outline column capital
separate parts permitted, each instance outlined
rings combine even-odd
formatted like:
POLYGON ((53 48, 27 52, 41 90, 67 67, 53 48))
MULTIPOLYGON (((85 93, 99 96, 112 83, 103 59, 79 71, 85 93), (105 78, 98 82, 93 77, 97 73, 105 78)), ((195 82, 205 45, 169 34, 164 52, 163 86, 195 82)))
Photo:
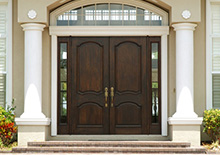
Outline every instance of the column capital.
POLYGON ((173 27, 175 31, 182 30, 190 30, 194 31, 196 26, 197 26, 197 24, 191 23, 180 23, 176 24, 173 24, 172 27, 173 27))
POLYGON ((22 24, 21 26, 23 29, 23 31, 43 31, 46 26, 45 24, 33 23, 24 23, 26 24, 22 24))

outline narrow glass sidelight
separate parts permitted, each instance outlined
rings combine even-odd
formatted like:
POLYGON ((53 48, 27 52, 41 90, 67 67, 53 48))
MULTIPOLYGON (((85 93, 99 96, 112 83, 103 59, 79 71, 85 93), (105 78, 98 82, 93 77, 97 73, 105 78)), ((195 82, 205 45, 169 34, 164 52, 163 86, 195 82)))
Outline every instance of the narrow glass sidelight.
POLYGON ((152 43, 151 46, 151 51, 152 61, 151 65, 152 71, 152 123, 159 123, 159 118, 158 120, 159 112, 159 99, 158 95, 159 89, 159 81, 158 77, 159 71, 158 64, 159 60, 158 62, 158 56, 159 44, 157 43, 152 43))
POLYGON ((59 111, 60 119, 60 123, 67 123, 67 43, 60 43, 60 63, 59 67, 60 73, 59 77, 60 89, 59 100, 60 98, 60 113, 59 111))

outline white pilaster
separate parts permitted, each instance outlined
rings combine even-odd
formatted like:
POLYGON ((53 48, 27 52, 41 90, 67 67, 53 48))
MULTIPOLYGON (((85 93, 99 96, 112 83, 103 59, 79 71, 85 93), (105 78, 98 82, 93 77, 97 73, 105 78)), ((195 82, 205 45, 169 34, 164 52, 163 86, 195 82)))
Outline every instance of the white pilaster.
POLYGON ((187 23, 181 23, 172 25, 176 33, 176 112, 168 121, 170 125, 171 137, 172 141, 186 141, 190 142, 194 146, 200 146, 200 126, 202 122, 202 118, 197 115, 194 111, 194 33, 193 35, 196 25, 197 24, 187 23))
POLYGON ((36 24, 31 23, 27 24, 20 25, 22 26, 25 33, 25 79, 24 77, 25 85, 25 90, 24 95, 25 93, 24 113, 21 116, 21 118, 45 118, 45 116, 42 112, 42 32, 45 26, 46 25, 40 24, 36 24))
POLYGON ((161 52, 161 73, 162 71, 161 78, 162 82, 161 87, 162 93, 161 91, 162 107, 162 119, 161 126, 162 132, 161 130, 162 136, 167 136, 168 133, 167 132, 167 101, 168 92, 167 79, 167 63, 168 65, 167 56, 167 36, 166 34, 161 36, 161 47, 162 45, 161 52))
POLYGON ((51 38, 51 70, 51 102, 51 136, 57 136, 57 60, 57 37, 56 35, 52 35, 51 38))

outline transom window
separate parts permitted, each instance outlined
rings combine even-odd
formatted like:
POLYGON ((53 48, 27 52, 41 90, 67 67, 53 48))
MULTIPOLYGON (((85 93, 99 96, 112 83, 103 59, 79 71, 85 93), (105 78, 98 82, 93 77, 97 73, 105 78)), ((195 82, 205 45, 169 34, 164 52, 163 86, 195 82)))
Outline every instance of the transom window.
POLYGON ((122 4, 109 3, 106 3, 102 4, 96 4, 83 6, 78 8, 67 11, 62 14, 57 16, 56 25, 59 26, 164 26, 162 20, 163 20, 161 16, 154 13, 148 10, 133 6, 122 4))

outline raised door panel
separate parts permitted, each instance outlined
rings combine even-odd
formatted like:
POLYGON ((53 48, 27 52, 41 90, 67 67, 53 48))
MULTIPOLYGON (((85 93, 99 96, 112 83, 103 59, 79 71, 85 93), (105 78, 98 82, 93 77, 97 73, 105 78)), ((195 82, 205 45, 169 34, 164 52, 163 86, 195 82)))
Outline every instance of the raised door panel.
POLYGON ((104 89, 109 86, 108 51, 108 38, 85 38, 72 38, 72 65, 73 65, 71 73, 72 74, 71 91, 70 89, 71 96, 72 124, 71 129, 72 134, 103 134, 109 132, 109 124, 108 117, 109 111, 105 104, 104 89))
POLYGON ((78 46, 77 49, 77 93, 81 93, 81 94, 94 92, 95 93, 102 93, 104 89, 103 86, 103 76, 104 76, 103 72, 104 68, 103 69, 104 63, 104 54, 103 56, 104 51, 104 47, 98 43, 89 41, 90 42, 85 42, 78 46))
POLYGON ((121 43, 115 47, 115 89, 117 89, 117 92, 122 93, 140 93, 141 89, 141 63, 141 48, 137 43, 129 41, 126 41, 121 43))

